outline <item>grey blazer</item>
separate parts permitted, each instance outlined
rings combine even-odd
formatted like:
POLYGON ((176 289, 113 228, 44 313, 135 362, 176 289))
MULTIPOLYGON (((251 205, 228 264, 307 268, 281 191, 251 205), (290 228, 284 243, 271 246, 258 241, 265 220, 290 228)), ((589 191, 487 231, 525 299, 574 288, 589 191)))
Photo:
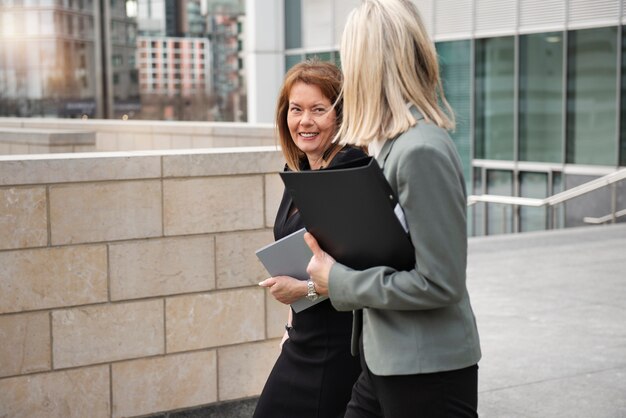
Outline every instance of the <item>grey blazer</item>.
POLYGON ((375 375, 400 375, 436 372, 463 368, 477 363, 481 356, 478 333, 466 286, 467 239, 466 222, 466 195, 461 163, 453 143, 446 131, 431 123, 426 123, 420 113, 413 110, 419 122, 406 132, 384 144, 377 160, 403 208, 415 250, 416 265, 412 271, 398 271, 386 266, 375 267, 362 271, 353 270, 339 263, 333 264, 329 279, 329 295, 333 306, 340 311, 355 310, 352 339, 352 354, 358 353, 358 343, 362 331, 365 362, 375 375))

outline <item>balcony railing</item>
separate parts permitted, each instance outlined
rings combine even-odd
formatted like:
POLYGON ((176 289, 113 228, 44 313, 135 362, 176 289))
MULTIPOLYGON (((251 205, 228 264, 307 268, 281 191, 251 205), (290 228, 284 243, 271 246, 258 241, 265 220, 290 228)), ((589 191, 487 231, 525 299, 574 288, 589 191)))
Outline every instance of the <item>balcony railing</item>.
MULTIPOLYGON (((507 205, 515 207, 523 206, 532 207, 546 207, 551 208, 575 198, 605 187, 611 187, 611 212, 607 215, 600 217, 584 217, 583 221, 587 223, 598 224, 610 222, 615 223, 618 218, 622 216, 626 216, 626 209, 620 210, 617 209, 617 184, 626 179, 626 169, 621 169, 614 172, 575 187, 542 199, 521 197, 494 195, 485 194, 481 195, 472 195, 468 196, 468 206, 472 206, 479 202, 507 205)), ((556 225, 556 211, 552 209, 553 221, 549 224, 548 229, 553 229, 556 225)), ((505 218, 503 215, 503 222, 505 218)))

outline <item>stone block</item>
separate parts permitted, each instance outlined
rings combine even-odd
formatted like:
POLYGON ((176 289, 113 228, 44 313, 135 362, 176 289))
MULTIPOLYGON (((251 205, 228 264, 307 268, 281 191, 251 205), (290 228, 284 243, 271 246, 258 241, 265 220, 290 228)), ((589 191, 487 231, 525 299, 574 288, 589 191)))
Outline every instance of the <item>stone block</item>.
POLYGON ((189 135, 177 135, 173 134, 171 137, 171 148, 174 149, 187 149, 192 148, 192 137, 189 135))
POLYGON ((119 145, 122 147, 121 150, 152 150, 152 134, 149 133, 145 134, 136 134, 132 133, 130 134, 120 134, 119 139, 119 145))
POLYGON ((0 189, 0 250, 43 246, 47 246, 47 216, 46 191, 44 187, 20 188, 0 189))
POLYGON ((158 178, 161 174, 161 157, 152 155, 127 155, 94 153, 88 154, 62 156, 49 155, 37 156, 0 156, 0 185, 13 185, 42 184, 74 182, 158 178))
POLYGON ((108 183, 91 183, 50 187, 50 216, 52 244, 56 245, 76 243, 109 241, 160 236, 162 232, 161 187, 160 181, 151 180, 108 183))
POLYGON ((193 136, 191 145, 193 149, 206 148, 210 148, 214 147, 214 139, 212 138, 201 136, 193 136))
POLYGON ((103 366, 94 367, 17 377, 0 380, 0 417, 14 418, 85 418, 110 418, 110 399, 109 366, 103 366))
POLYGON ((113 133, 105 132, 98 132, 96 138, 96 147, 97 151, 102 152, 106 152, 115 151, 117 148, 117 134, 113 133))
POLYGON ((272 232, 268 230, 259 230, 261 231, 244 232, 220 235, 216 236, 216 255, 217 277, 217 287, 221 289, 226 288, 238 287, 256 285, 260 281, 268 277, 268 273, 255 255, 256 250, 274 241, 272 232))
POLYGON ((142 415, 163 411, 167 411, 199 405, 217 402, 217 375, 216 352, 212 350, 116 363, 112 365, 113 417, 124 417, 142 415))
POLYGON ((280 352, 279 345, 280 339, 275 339, 262 342, 226 347, 218 349, 218 376, 219 400, 222 401, 259 395, 280 352))
POLYGON ((168 353, 206 348, 264 339, 264 320, 265 316, 263 294, 263 289, 253 288, 214 292, 205 294, 174 297, 166 299, 166 337, 168 353))
POLYGON ((163 156, 163 177, 187 177, 241 174, 256 174, 281 171, 284 163, 281 153, 274 147, 257 147, 253 148, 237 148, 207 149, 176 155, 163 156))
POLYGON ((282 337, 285 331, 285 326, 288 320, 290 306, 284 304, 277 301, 271 294, 269 290, 265 290, 266 296, 266 328, 267 338, 273 338, 282 337))
POLYGON ((72 367, 134 358, 162 354, 164 350, 163 303, 162 299, 146 301, 85 307, 56 311, 52 313, 53 357, 54 368, 72 367))
POLYGON ((110 288, 112 300, 120 300, 212 290, 215 286, 214 237, 209 236, 145 240, 114 244, 109 245, 110 288))
POLYGON ((105 246, 73 246, 67 247, 0 252, 0 282, 2 286, 0 293, 0 313, 16 312, 102 302, 107 301, 107 255, 105 246))
POLYGON ((175 235, 205 233, 262 228, 264 223, 263 217, 262 176, 240 176, 238 177, 222 177, 164 180, 163 184, 164 204, 164 223, 165 235, 175 235))
POLYGON ((155 134, 157 133, 153 134, 153 145, 154 149, 171 149, 171 142, 170 135, 168 134, 155 134))
POLYGON ((0 316, 0 361, 0 377, 16 375, 48 370, 51 368, 50 323, 48 313, 30 313, 14 315, 0 316))
POLYGON ((265 176, 265 223, 267 227, 273 227, 275 220, 282 198, 284 190, 284 184, 278 174, 269 174, 265 176))

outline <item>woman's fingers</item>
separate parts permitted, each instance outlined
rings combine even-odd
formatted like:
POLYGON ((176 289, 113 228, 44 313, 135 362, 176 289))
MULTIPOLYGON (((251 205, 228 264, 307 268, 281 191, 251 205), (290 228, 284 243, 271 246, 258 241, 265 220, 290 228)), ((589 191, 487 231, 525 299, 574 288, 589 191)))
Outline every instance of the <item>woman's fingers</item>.
POLYGON ((275 283, 276 285, 276 280, 274 277, 270 277, 270 278, 264 280, 258 283, 259 286, 264 287, 272 287, 275 283))
POLYGON ((304 239, 306 243, 311 250, 314 256, 321 257, 323 256, 324 252, 319 245, 317 241, 313 236, 313 235, 308 232, 307 231, 304 235, 304 239))

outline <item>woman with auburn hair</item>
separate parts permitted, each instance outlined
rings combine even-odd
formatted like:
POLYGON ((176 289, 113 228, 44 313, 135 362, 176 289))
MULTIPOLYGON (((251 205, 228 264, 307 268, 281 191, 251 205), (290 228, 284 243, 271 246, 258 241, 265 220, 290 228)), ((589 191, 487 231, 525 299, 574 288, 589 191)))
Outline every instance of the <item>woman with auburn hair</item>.
MULTIPOLYGON (((288 418, 343 417, 354 384, 361 371, 359 361, 350 355, 350 339, 352 320, 352 312, 339 312, 333 308, 329 301, 325 300, 297 313, 290 308, 286 329, 281 344, 281 352, 261 394, 254 414, 254 418, 288 418)), ((318 170, 367 156, 360 148, 332 143, 342 116, 342 101, 338 100, 341 89, 341 73, 334 64, 314 60, 300 63, 292 67, 286 75, 278 98, 276 121, 281 148, 287 162, 285 170, 318 170)), ((261 282, 280 303, 289 304, 303 297, 317 297, 309 283, 285 276, 270 277, 261 282)), ((277 240, 305 227, 289 194, 285 191, 274 223, 274 235, 277 240)))
POLYGON ((415 253, 415 267, 408 271, 400 271, 388 266, 377 266, 360 271, 337 262, 321 249, 313 236, 307 232, 305 239, 314 254, 307 269, 319 294, 329 295, 332 305, 339 311, 355 311, 352 348, 361 354, 362 373, 355 385, 345 417, 362 417, 477 417, 477 362, 481 356, 478 332, 466 285, 467 240, 466 223, 466 192, 461 163, 453 142, 447 132, 454 124, 442 90, 436 52, 428 36, 416 7, 408 0, 365 0, 349 15, 341 43, 341 58, 344 75, 343 98, 343 122, 336 136, 339 144, 367 145, 370 154, 374 155, 402 207, 415 253))

